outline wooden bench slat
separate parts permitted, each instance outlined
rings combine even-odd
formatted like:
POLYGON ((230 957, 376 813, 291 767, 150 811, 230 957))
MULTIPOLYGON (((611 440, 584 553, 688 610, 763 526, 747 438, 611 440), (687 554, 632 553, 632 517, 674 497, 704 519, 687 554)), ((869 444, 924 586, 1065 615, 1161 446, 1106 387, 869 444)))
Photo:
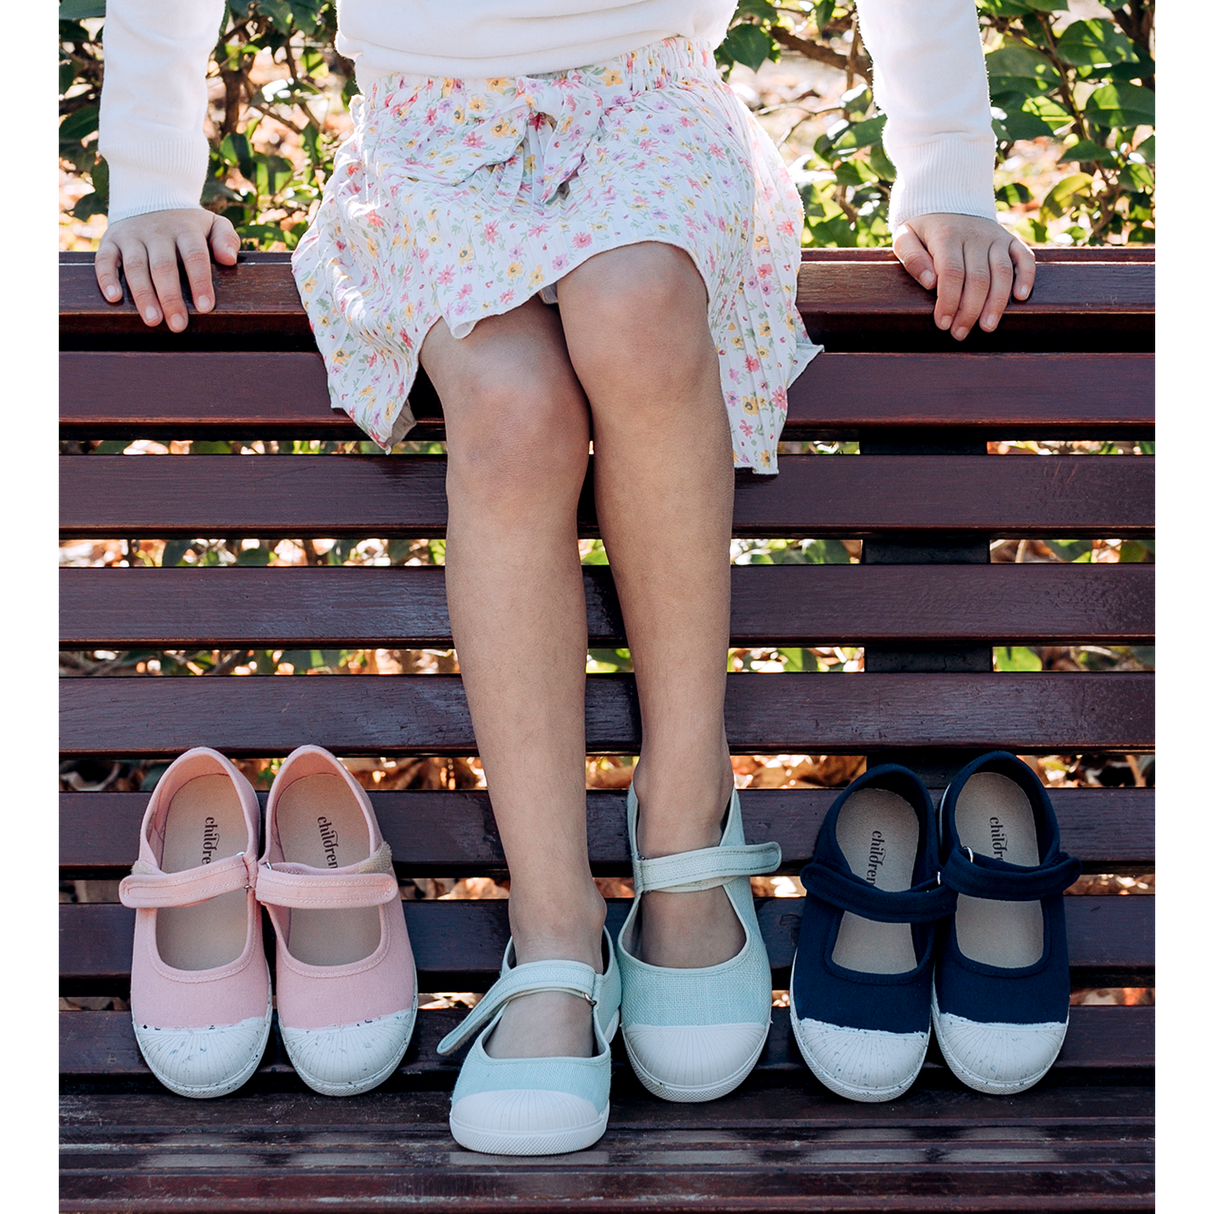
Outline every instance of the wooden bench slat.
MULTIPOLYGON (((911 565, 830 565, 736 566, 732 571, 732 645, 852 643, 912 640, 1039 644, 1081 640, 1106 644, 1147 642, 1154 634, 1154 565, 1053 563, 933 566, 930 575, 911 565)), ((439 567, 64 569, 59 572, 60 638, 63 648, 250 646, 260 648, 372 646, 389 648, 451 646, 443 570, 439 567)), ((615 646, 627 643, 610 569, 589 566, 583 570, 591 646, 615 646)))
MULTIPOLYGON (((438 900, 405 902, 405 915, 423 990, 485 990, 497 978, 509 934, 506 900, 438 900), (455 982, 475 982, 476 986, 451 986, 455 982)), ((1068 945, 1072 970, 1122 975, 1119 986, 1150 976, 1154 962, 1154 899, 1149 896, 1091 895, 1067 899, 1068 945)), ((74 983, 126 985, 129 981, 134 911, 116 903, 61 904, 60 909, 60 987, 69 994, 74 983)), ((785 986, 796 944, 802 900, 794 898, 757 899, 759 921, 778 986, 785 986)), ((622 924, 630 900, 609 900, 607 926, 614 936, 622 924)), ((1113 985, 1112 980, 1095 982, 1081 975, 1080 985, 1113 985)))
MULTIPOLYGON (((1149 354, 917 354, 827 353, 818 356, 790 388, 784 439, 855 434, 890 427, 919 430, 940 426, 988 431, 991 437, 1150 437, 1154 426, 1154 356, 1149 354)), ((60 424, 63 437, 240 438, 310 437, 344 441, 366 437, 342 411, 331 408, 323 364, 318 353, 267 352, 185 353, 67 351, 60 354, 60 424)), ((412 406, 419 427, 409 438, 442 434, 443 419, 432 390, 415 391, 412 406)))
MULTIPOLYGON (((1148 1068, 1154 1065, 1154 1007, 1083 1007, 1071 1008, 1070 1022, 1063 1050, 1054 1066, 1058 1070, 1105 1068, 1148 1068)), ((136 1043, 129 1012, 64 1012, 59 1013, 60 1074, 74 1077, 147 1078, 150 1074, 136 1043)), ((452 1084, 462 1062, 462 1051, 454 1056, 440 1057, 435 1050, 440 1039, 460 1022, 467 1012, 457 1009, 420 1011, 414 1037, 401 1069, 404 1075, 449 1075, 452 1084)), ((793 1036, 788 1008, 774 1008, 768 1042, 757 1066, 760 1073, 803 1072, 808 1085, 812 1083, 793 1036)), ((292 1073, 293 1069, 277 1037, 273 1037, 258 1072, 262 1075, 292 1073)), ((624 1074, 629 1064, 617 1046, 616 1075, 624 1074)), ((939 1058, 932 1056, 927 1063, 927 1069, 943 1070, 939 1058)))
MULTIPOLYGON (((999 536, 1130 537, 1149 534, 1154 524, 1154 459, 1146 456, 784 456, 778 477, 740 476, 735 494, 734 536, 863 536, 877 533, 976 532, 999 536)), ((66 537, 169 536, 390 536, 437 537, 446 526, 445 461, 444 457, 308 456, 90 456, 60 457, 60 532, 66 537)), ((579 511, 579 534, 594 534, 591 471, 579 511)))
MULTIPOLYGON (((1153 675, 1110 671, 1102 674, 734 674, 727 679, 726 728, 734 753, 865 753, 872 750, 923 747, 1009 749, 1016 753, 1071 753, 1079 751, 1150 751, 1154 738, 1153 675)), ((459 675, 335 676, 78 678, 60 680, 60 748, 65 754, 124 756, 173 754, 204 744, 233 755, 281 756, 308 740, 341 755, 421 753, 468 755, 477 751, 459 675)), ((589 676, 586 700, 587 748, 592 753, 635 754, 641 736, 632 675, 589 676)))
MULTIPOLYGON (((483 791, 416 791, 369 792, 378 819, 401 876, 471 875, 505 868, 488 794, 483 791)), ((1081 859, 1090 872, 1152 864, 1154 860, 1155 790, 1150 788, 1056 789, 1049 793, 1060 823, 1062 848, 1081 859)), ((59 861, 61 874, 124 876, 136 854, 139 828, 150 793, 59 793, 59 861)), ((812 856, 818 830, 839 789, 754 790, 740 792, 749 842, 777 840, 785 853, 782 871, 795 872, 812 856)), ((594 790, 586 794, 590 861, 598 875, 631 875, 626 835, 624 791, 594 790)), ((258 793, 264 809, 266 792, 258 793)))
MULTIPOLYGON (((176 350, 243 343, 243 349, 313 349, 314 345, 285 254, 242 254, 237 267, 213 266, 217 284, 217 308, 210 314, 192 316, 189 330, 180 335, 145 328, 129 298, 114 306, 106 303, 97 288, 90 253, 60 258, 60 328, 65 348, 103 341, 124 347, 176 350)), ((1029 302, 1013 302, 995 334, 972 333, 965 346, 971 351, 1024 347, 1060 350, 1082 344, 1099 349, 1145 349, 1153 344, 1154 262, 1134 260, 1054 258, 1041 249, 1034 292, 1029 302)), ((831 349, 890 349, 909 341, 916 349, 955 350, 955 342, 931 323, 934 295, 917 286, 892 258, 820 258, 811 251, 803 255, 797 299, 811 333, 831 349)))

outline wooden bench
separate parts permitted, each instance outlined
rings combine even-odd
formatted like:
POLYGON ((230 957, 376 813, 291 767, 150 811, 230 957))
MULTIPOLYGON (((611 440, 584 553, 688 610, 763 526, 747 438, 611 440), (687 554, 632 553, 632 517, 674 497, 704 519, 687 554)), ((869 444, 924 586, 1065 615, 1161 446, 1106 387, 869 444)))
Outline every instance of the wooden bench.
MULTIPOLYGON (((935 789, 970 755, 992 748, 1049 755, 1153 750, 1152 675, 1145 673, 993 673, 992 645, 1149 643, 1154 631, 1151 564, 990 564, 992 538, 1143 538, 1153 533, 1153 461, 1148 455, 987 455, 987 440, 1153 438, 1153 259, 1151 250, 1043 251, 1033 300, 1013 306, 998 331, 957 345, 930 324, 931 301, 884 251, 806 253, 800 302, 811 331, 827 348, 793 387, 785 439, 858 438, 862 455, 783 455, 778 478, 738 477, 735 535, 864 539, 861 564, 734 567, 733 645, 864 645, 864 673, 731 675, 727 703, 730 744, 740 753, 855 753, 914 765, 935 789)), ((708 1105, 670 1105, 645 1094, 618 1053, 608 1134, 589 1152, 516 1160, 460 1151, 446 1133, 448 1094, 460 1062, 433 1049, 463 1011, 424 1010, 401 1072, 376 1092, 344 1101, 313 1095, 294 1075, 276 1037, 251 1084, 229 1099, 190 1102, 162 1091, 142 1064, 125 1011, 61 1012, 64 1211, 554 1210, 582 1203, 601 1210, 1138 1210, 1152 1205, 1153 1006, 1075 1006, 1062 1057, 1037 1088, 1009 1099, 978 1094, 953 1079, 934 1048, 915 1088, 891 1104, 851 1104, 824 1091, 803 1065, 780 1007, 761 1064, 738 1092, 708 1105)), ((131 304, 106 306, 93 283, 92 256, 64 254, 61 269, 61 428, 62 535, 66 538, 441 537, 446 521, 442 456, 82 454, 92 439, 358 439, 359 432, 328 404, 323 373, 283 255, 250 255, 219 273, 219 308, 179 336, 144 329, 131 304)), ((240 756, 278 756, 309 740, 344 756, 469 755, 476 751, 458 676, 68 678, 61 683, 64 756, 167 757, 200 743, 240 756)), ((449 647, 442 571, 431 567, 334 568, 67 568, 61 574, 63 649, 449 647)), ((401 877, 500 875, 504 865, 486 794, 471 790, 372 793, 401 877)), ((508 929, 504 901, 406 901, 422 990, 485 990, 494 977, 508 929)), ((1153 986, 1152 897, 1071 897, 1067 924, 1075 988, 1153 986)), ((1153 788, 1065 788, 1054 795, 1066 848, 1093 874, 1153 870, 1153 788)), ((133 860, 146 793, 61 794, 61 878, 118 878, 133 860)), ((113 903, 61 905, 61 994, 124 996, 128 986, 133 912, 113 903)), ((807 860, 834 790, 743 791, 751 840, 778 839, 791 875, 807 860)), ((590 752, 636 754, 639 728, 631 675, 590 677, 586 731, 590 752)), ((622 791, 591 791, 588 798, 592 866, 599 876, 628 874, 622 791)), ((778 990, 787 988, 800 902, 770 897, 759 910, 778 990)), ((591 646, 626 644, 608 569, 585 567, 591 646)), ((443 435, 438 403, 417 391, 418 439, 443 435)), ((595 535, 592 498, 585 494, 580 534, 595 535)), ((614 901, 608 925, 621 923, 627 902, 614 901)))

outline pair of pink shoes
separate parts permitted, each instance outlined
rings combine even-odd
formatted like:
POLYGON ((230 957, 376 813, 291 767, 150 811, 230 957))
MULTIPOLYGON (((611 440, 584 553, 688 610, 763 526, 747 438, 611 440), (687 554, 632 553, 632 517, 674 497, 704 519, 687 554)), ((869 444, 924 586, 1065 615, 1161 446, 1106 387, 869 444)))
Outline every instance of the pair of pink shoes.
POLYGON ((256 1070, 268 1041, 272 1010, 269 971, 263 947, 260 905, 266 906, 275 931, 277 1008, 283 1041, 296 1072, 313 1089, 325 1095, 353 1095, 377 1087, 399 1066, 412 1034, 417 1008, 416 973, 389 847, 383 840, 367 794, 331 753, 317 746, 303 746, 289 755, 275 778, 266 809, 266 848, 258 861, 259 809, 255 792, 241 772, 219 752, 200 747, 184 753, 165 771, 152 794, 142 824, 139 859, 120 887, 121 902, 136 909, 131 990, 133 1026, 143 1056, 156 1077, 175 1094, 202 1098, 222 1096, 242 1086, 256 1070))

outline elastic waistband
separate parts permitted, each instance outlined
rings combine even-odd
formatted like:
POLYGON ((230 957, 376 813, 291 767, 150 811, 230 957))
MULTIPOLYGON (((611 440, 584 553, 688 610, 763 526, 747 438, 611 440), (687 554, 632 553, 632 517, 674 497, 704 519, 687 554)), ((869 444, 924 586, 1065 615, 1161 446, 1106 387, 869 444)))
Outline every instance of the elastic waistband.
POLYGON ((622 94, 620 99, 678 80, 701 78, 718 85, 721 81, 710 41, 675 36, 598 63, 560 71, 508 77, 435 77, 404 73, 384 76, 373 81, 363 100, 367 109, 392 108, 415 102, 424 96, 490 94, 508 105, 514 98, 554 88, 622 94))

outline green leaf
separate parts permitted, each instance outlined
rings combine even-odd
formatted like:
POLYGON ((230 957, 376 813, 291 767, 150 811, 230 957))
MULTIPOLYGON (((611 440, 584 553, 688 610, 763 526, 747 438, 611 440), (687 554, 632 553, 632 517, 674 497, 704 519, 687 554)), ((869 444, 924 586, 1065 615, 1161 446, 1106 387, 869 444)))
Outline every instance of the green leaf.
POLYGON ((1153 126, 1155 122, 1155 95, 1150 89, 1126 83, 1111 83, 1096 90, 1089 98, 1084 109, 1085 115, 1106 127, 1125 127, 1130 128, 1142 125, 1153 126))
POLYGON ((778 19, 778 12, 775 6, 768 0, 740 0, 736 9, 734 19, 744 16, 752 16, 769 21, 774 21, 778 19))
POLYGON ((1015 91, 1031 91, 1048 92, 1061 84, 1061 77, 1054 65, 1045 55, 1021 43, 1010 42, 986 55, 985 59, 992 95, 1015 91))
POLYGON ((784 658, 784 672, 793 673, 817 672, 820 668, 816 655, 810 650, 802 648, 778 649, 779 654, 784 658))
POLYGON ((75 64, 69 59, 60 61, 58 91, 61 98, 71 87, 75 80, 75 64))
POLYGON ((59 127, 59 139, 61 144, 80 142, 98 130, 99 105, 85 106, 64 118, 59 127))
POLYGON ((1138 59, 1134 46, 1111 20, 1077 20, 1068 25, 1056 42, 1056 51, 1061 60, 1075 66, 1109 66, 1138 59))
POLYGON ((236 562, 237 566, 266 566, 270 564, 272 554, 268 549, 261 547, 249 549, 243 549, 238 553, 236 562))
POLYGON ((1081 140, 1066 150, 1059 158, 1059 162, 1071 161, 1088 162, 1093 161, 1104 164, 1113 163, 1116 158, 1107 148, 1090 140, 1081 140))
POLYGON ((997 204, 1002 203, 1005 207, 1010 208, 1031 202, 1033 197, 1032 192, 1023 182, 1012 182, 998 189, 995 194, 997 204))
POLYGON ((1082 540, 1046 540, 1047 546, 1065 561, 1072 562, 1079 560, 1083 557, 1090 559, 1092 545, 1090 541, 1082 540))
POLYGON ((768 32, 756 24, 746 23, 734 27, 729 32, 721 46, 721 51, 731 60, 742 64, 757 72, 765 60, 777 57, 774 40, 768 32))
POLYGON ((997 137, 1006 142, 1014 142, 1020 140, 1033 140, 1040 137, 1050 137, 1053 133, 1051 126, 1038 116, 1021 108, 1014 108, 1002 111, 1005 117, 994 117, 992 124, 997 137))
POLYGON ((1069 0, 1022 0, 1030 9, 1042 12, 1064 11, 1068 9, 1069 5, 1069 0))
POLYGON ((979 0, 978 5, 979 10, 992 16, 1005 17, 1023 16, 1030 11, 1029 5, 1021 0, 979 0))
POLYGON ((896 169, 886 152, 882 142, 877 142, 872 145, 869 152, 869 163, 874 171, 881 180, 891 184, 896 178, 896 169))
POLYGON ((833 18, 836 6, 834 0, 822 0, 814 6, 813 14, 815 23, 819 31, 823 31, 833 18))
POLYGON ((1154 541, 1123 541, 1119 547, 1119 563, 1141 563, 1154 560, 1154 541))
POLYGON ((1021 646, 1014 647, 1002 646, 994 649, 994 664, 997 672, 1021 672, 1042 671, 1042 658, 1030 648, 1021 646))
POLYGON ((174 567, 186 565, 185 556, 191 549, 193 541, 187 540, 168 540, 165 545, 161 560, 161 567, 174 567))
POLYGON ((881 115, 855 123, 838 123, 828 131, 831 147, 837 151, 852 151, 867 147, 881 139, 887 116, 881 115))
POLYGON ((106 8, 105 0, 61 0, 58 14, 59 20, 68 21, 77 21, 105 16, 106 8))
POLYGON ((1022 107, 1024 111, 1042 119, 1053 131, 1072 122, 1074 117, 1061 105, 1052 98, 1044 95, 1038 95, 1026 99, 1022 107))
POLYGON ((1148 165, 1131 162, 1123 168, 1118 177, 1118 181, 1122 188, 1132 191, 1145 191, 1153 189, 1155 184, 1154 174, 1148 165))
POLYGON ((1085 173, 1077 173, 1064 178, 1053 187, 1042 202, 1040 212, 1043 219, 1060 218, 1068 211, 1077 197, 1087 193, 1092 182, 1092 177, 1085 173))
POLYGON ((1151 164, 1155 164, 1155 136, 1151 135, 1136 146, 1134 150, 1137 154, 1141 156, 1146 163, 1151 164))
POLYGON ((840 102, 845 116, 849 119, 854 121, 863 118, 872 105, 872 91, 866 84, 860 84, 842 95, 840 102))

